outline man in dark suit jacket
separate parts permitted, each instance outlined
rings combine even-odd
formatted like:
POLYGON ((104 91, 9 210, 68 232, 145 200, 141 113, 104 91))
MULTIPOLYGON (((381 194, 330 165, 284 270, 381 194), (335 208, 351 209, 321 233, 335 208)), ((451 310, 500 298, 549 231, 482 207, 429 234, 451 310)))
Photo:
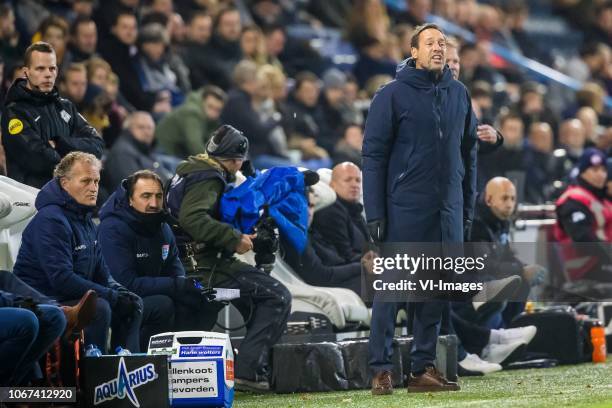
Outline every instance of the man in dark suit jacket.
POLYGON ((359 201, 361 194, 361 171, 354 163, 346 162, 334 166, 330 185, 337 195, 337 199, 334 204, 316 213, 313 222, 313 229, 327 242, 333 247, 341 258, 346 262, 358 261, 362 256, 368 240, 368 235, 366 223, 362 214, 363 206, 359 201))

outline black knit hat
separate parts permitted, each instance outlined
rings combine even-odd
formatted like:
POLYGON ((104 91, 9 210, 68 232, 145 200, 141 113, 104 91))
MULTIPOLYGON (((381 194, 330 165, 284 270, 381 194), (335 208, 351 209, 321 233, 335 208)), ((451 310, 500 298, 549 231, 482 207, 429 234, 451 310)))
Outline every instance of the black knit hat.
POLYGON ((222 159, 238 159, 245 160, 249 149, 249 142, 242 132, 229 125, 221 125, 212 135, 206 147, 206 151, 209 156, 213 156, 222 159))

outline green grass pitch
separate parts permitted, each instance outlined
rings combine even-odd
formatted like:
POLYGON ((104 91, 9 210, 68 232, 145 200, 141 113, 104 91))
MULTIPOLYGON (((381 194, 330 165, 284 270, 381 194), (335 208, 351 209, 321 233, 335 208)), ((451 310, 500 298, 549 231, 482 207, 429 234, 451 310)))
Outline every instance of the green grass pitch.
POLYGON ((237 392, 233 407, 240 408, 294 408, 309 407, 316 408, 331 407, 396 408, 430 407, 449 408, 478 407, 497 408, 515 407, 536 408, 545 407, 612 408, 612 354, 606 364, 585 364, 544 369, 519 370, 505 371, 482 377, 460 378, 461 391, 457 392, 418 394, 408 394, 404 388, 397 388, 392 396, 371 396, 369 390, 320 393, 291 394, 279 395, 274 394, 258 395, 237 392))

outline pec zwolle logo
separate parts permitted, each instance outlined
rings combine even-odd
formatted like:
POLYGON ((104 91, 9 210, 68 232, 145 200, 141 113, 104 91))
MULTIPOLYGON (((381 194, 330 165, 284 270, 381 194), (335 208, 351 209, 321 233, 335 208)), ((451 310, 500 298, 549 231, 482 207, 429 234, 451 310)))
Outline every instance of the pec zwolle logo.
POLYGON ((123 400, 126 396, 135 407, 139 408, 140 404, 137 398, 134 390, 140 386, 148 383, 158 378, 154 365, 150 363, 128 372, 125 366, 124 358, 121 356, 118 367, 117 377, 110 381, 99 385, 95 387, 94 398, 94 405, 98 405, 106 401, 112 400, 116 398, 123 400))

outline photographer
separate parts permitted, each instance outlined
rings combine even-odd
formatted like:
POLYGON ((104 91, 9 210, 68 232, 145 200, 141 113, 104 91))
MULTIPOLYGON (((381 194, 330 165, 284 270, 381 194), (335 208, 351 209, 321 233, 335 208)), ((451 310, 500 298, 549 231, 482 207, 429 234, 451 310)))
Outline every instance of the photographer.
POLYGON ((234 253, 243 254, 253 249, 255 235, 243 234, 229 224, 220 221, 219 203, 228 184, 235 181, 235 174, 242 166, 248 151, 248 140, 241 132, 225 124, 215 131, 208 143, 205 154, 191 156, 179 165, 167 194, 168 209, 179 221, 175 231, 182 259, 189 266, 188 270, 198 273, 209 286, 240 289, 240 298, 231 301, 241 313, 246 323, 247 333, 239 348, 235 372, 237 387, 259 391, 269 390, 269 354, 271 346, 281 337, 290 311, 291 295, 283 285, 264 272, 235 258, 234 253))
POLYGON ((132 291, 142 297, 144 306, 141 333, 141 349, 146 350, 150 336, 160 333, 177 330, 206 330, 214 323, 215 313, 205 310, 206 298, 195 286, 192 280, 185 278, 184 269, 180 261, 175 239, 170 227, 165 221, 166 215, 163 211, 163 196, 162 181, 156 173, 148 170, 140 170, 127 177, 103 206, 100 212, 100 223, 98 235, 104 257, 115 279, 132 291))

